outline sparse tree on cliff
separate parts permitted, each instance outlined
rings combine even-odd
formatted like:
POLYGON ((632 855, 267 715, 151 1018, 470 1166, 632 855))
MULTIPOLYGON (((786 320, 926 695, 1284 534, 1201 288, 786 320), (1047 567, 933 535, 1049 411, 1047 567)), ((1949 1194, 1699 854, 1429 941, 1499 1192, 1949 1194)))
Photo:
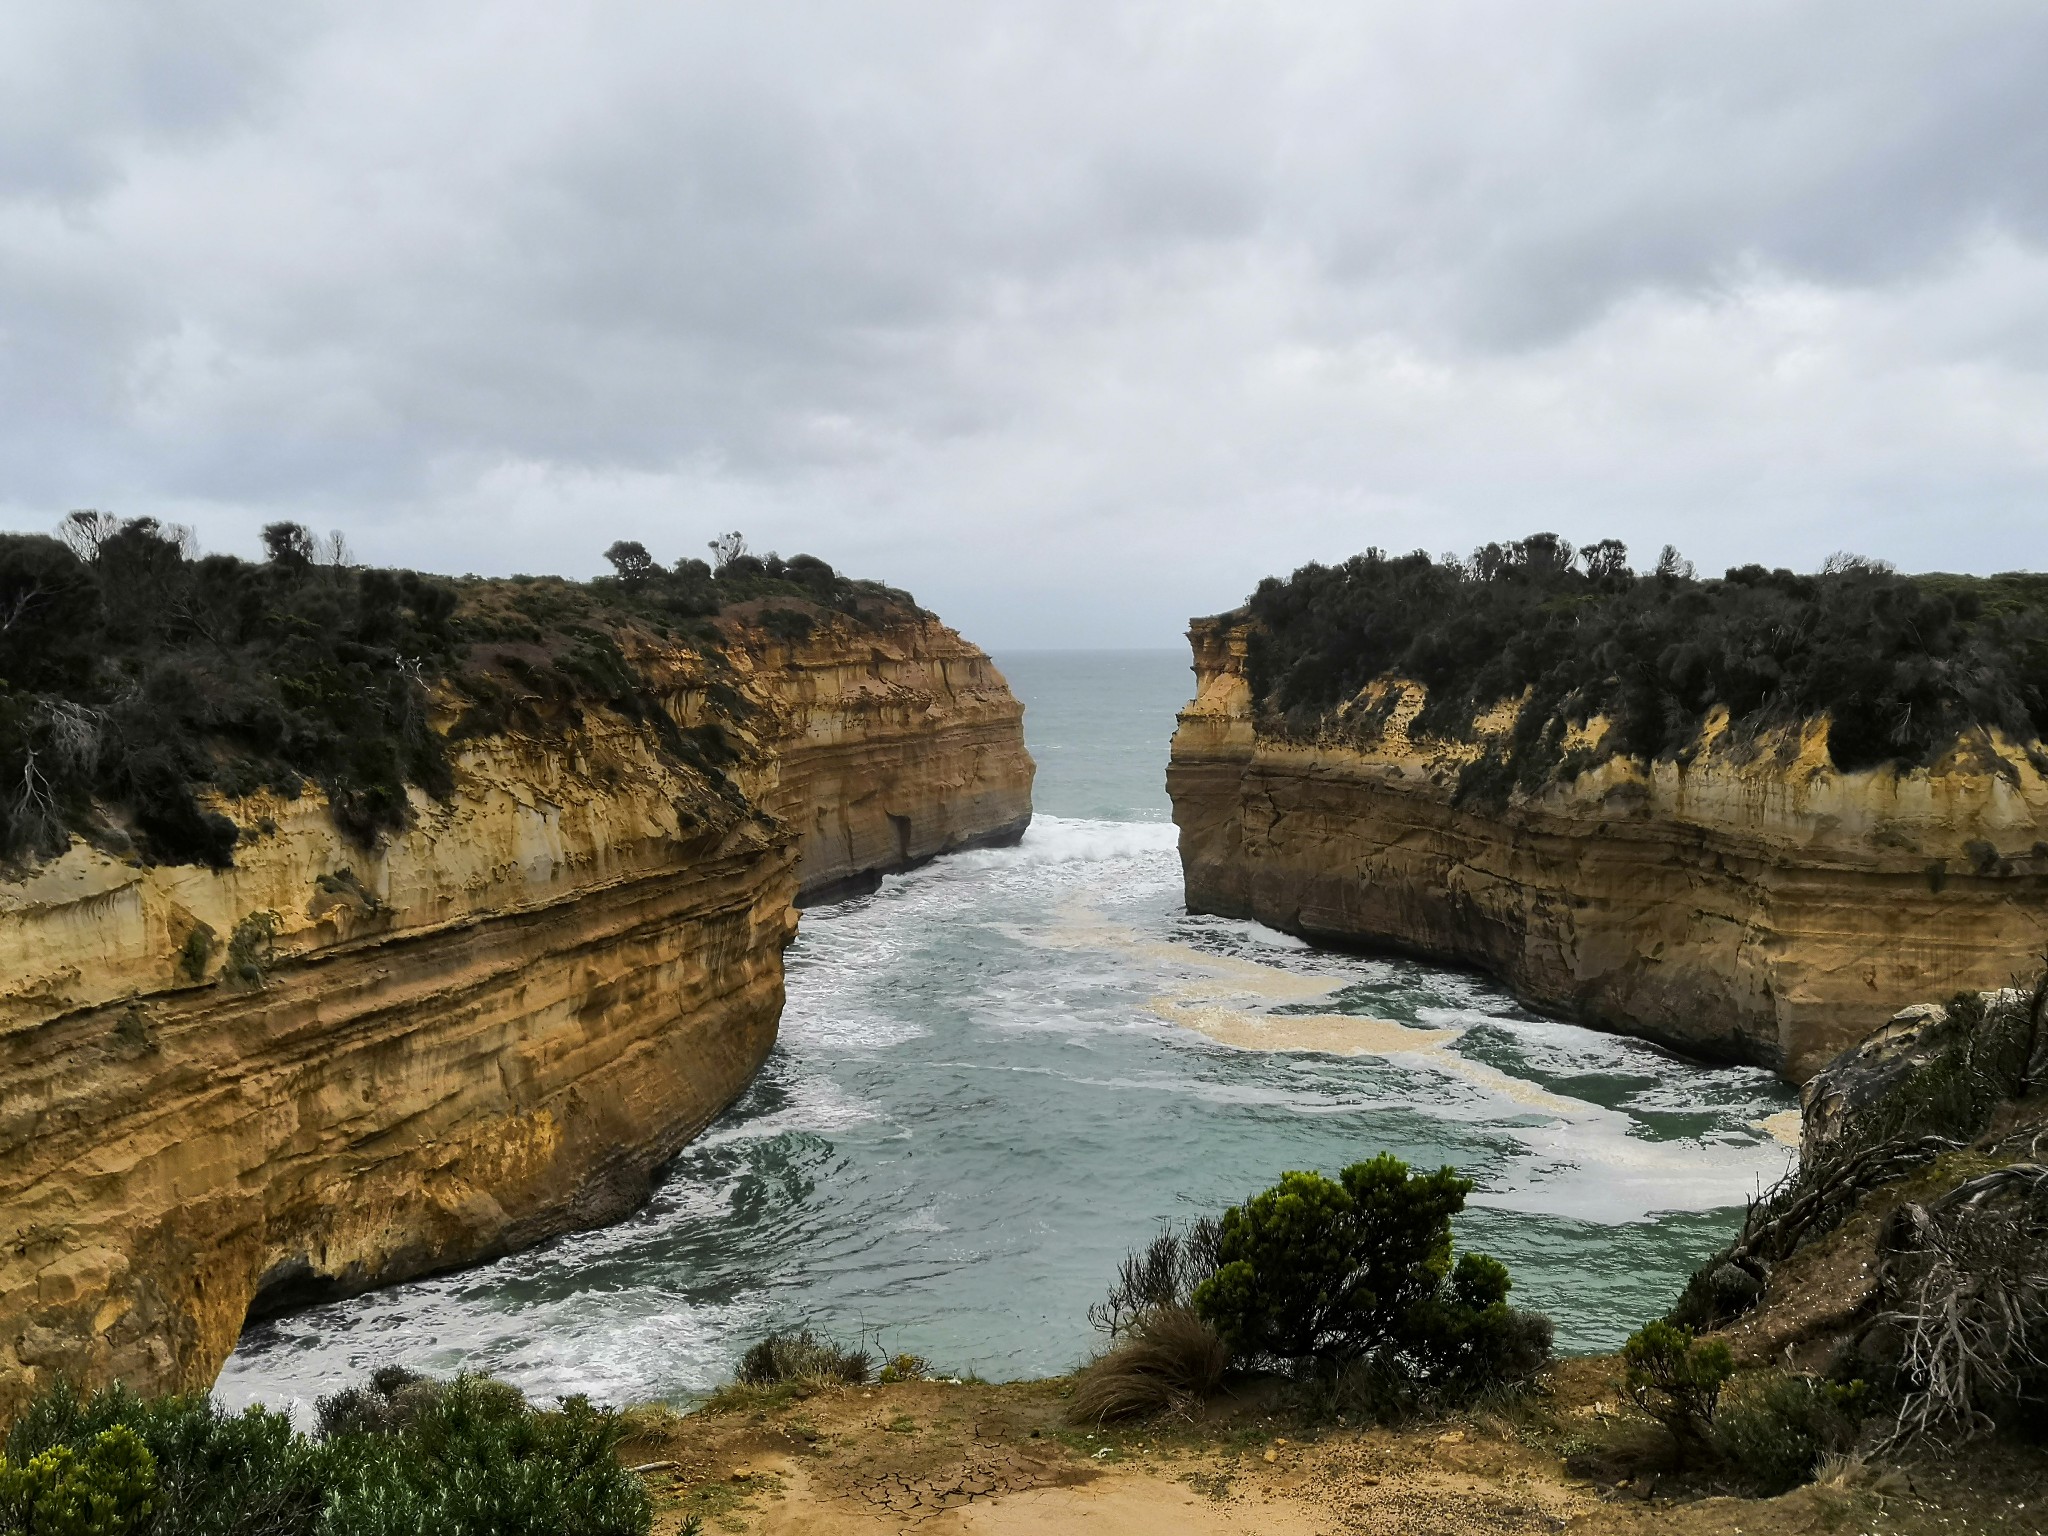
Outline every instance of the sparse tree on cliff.
POLYGON ((631 588, 644 583, 658 567, 644 545, 637 541, 623 540, 613 543, 604 553, 604 558, 612 564, 621 582, 631 588))

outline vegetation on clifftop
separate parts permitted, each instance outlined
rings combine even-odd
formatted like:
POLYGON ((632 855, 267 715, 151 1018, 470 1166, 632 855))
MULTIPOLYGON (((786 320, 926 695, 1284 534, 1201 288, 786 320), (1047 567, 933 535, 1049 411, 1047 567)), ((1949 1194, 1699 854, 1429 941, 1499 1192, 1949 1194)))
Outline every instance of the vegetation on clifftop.
MULTIPOLYGON (((408 786, 439 796, 451 789, 450 741, 569 718, 584 704, 604 704, 649 725, 669 753, 715 778, 732 755, 716 729, 679 732, 626 661, 619 638, 631 626, 717 654, 708 618, 736 608, 783 638, 802 639, 825 609, 859 622, 916 607, 906 592, 843 577, 815 557, 754 557, 736 533, 713 542, 719 564, 688 558, 664 569, 639 544, 615 543, 608 554, 618 574, 582 584, 556 578, 452 579, 350 564, 339 536, 323 541, 293 522, 268 526, 263 561, 197 553, 189 529, 86 511, 66 517, 56 536, 0 534, 0 861, 60 853, 73 834, 152 863, 229 865, 242 830, 212 802, 267 789, 291 798, 317 784, 342 831, 364 846, 408 821, 408 786)), ((716 700, 732 715, 742 710, 730 688, 716 700)))
MULTIPOLYGON (((1549 533, 1478 549, 1468 560, 1372 550, 1336 566, 1307 564, 1285 579, 1267 578, 1250 598, 1249 676, 1265 730, 1313 735, 1375 679, 1398 676, 1425 684, 1429 696, 1414 733, 1467 736, 1481 711, 1527 695, 1510 740, 1468 770, 1460 792, 1493 799, 1612 754, 1667 759, 1690 750, 1711 712, 1726 707, 1733 730, 1750 733, 1827 716, 1832 760, 1843 770, 1934 761, 1971 727, 1996 727, 2020 743, 2048 735, 2048 576, 2025 573, 1992 576, 1906 575, 1855 557, 1836 557, 1817 575, 1750 565, 1704 581, 1669 547, 1650 574, 1632 572, 1624 545, 1608 539, 1579 550, 1549 533), (1603 715, 1611 728, 1580 762, 1566 757, 1567 732, 1603 715)), ((1379 723, 1362 711, 1348 726, 1370 732, 1379 723)))

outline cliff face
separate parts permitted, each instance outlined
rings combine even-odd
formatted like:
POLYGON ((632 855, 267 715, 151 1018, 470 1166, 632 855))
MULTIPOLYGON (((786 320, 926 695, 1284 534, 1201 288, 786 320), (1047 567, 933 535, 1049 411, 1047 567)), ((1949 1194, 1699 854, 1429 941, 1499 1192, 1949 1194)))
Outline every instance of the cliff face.
POLYGON ((756 792, 763 807, 793 828, 800 839, 800 899, 810 901, 872 885, 879 876, 961 848, 1015 842, 1030 823, 1033 764, 1023 747, 1022 706, 986 654, 930 615, 914 615, 879 630, 856 633, 842 622, 828 622, 801 639, 782 638, 744 618, 732 624, 733 653, 767 710, 758 727, 769 773, 756 792))
MULTIPOLYGON (((1596 1026, 1646 1036, 1695 1054, 1764 1062, 1799 1082, 1860 1036, 1870 1017, 1921 998, 2003 985, 2048 936, 2048 792, 2032 754, 1984 736, 1928 770, 1841 773, 1829 766, 1822 725, 1762 750, 1737 750, 1713 731, 1687 764, 1614 759, 1492 812, 1453 803, 1459 770, 1480 751, 1476 743, 1411 739, 1406 728, 1423 703, 1419 686, 1390 682, 1369 699, 1373 731, 1328 730, 1312 742, 1278 738, 1255 729, 1241 620, 1226 616, 1193 624, 1197 697, 1181 715, 1168 772, 1190 909, 1257 919, 1307 937, 1388 946, 1488 971, 1532 1004, 1596 1026)), ((1506 730, 1511 707, 1479 730, 1506 730)))
POLYGON ((650 721, 595 707, 556 713, 554 726, 471 739, 456 753, 454 791, 438 801, 413 790, 411 826, 366 850, 342 838, 319 795, 247 797, 227 807, 246 832, 232 869, 141 865, 74 844, 0 891, 0 1410, 54 1372, 153 1390, 210 1383, 251 1313, 342 1294, 507 1252, 559 1231, 615 1219, 643 1200, 651 1175, 745 1087, 774 1042, 797 892, 985 838, 1018 836, 1030 811, 1020 709, 983 655, 932 619, 906 617, 900 623, 824 624, 792 648, 745 620, 721 620, 721 644, 693 649, 627 633, 621 647, 647 691, 685 732, 710 730, 719 751, 694 767, 650 721))

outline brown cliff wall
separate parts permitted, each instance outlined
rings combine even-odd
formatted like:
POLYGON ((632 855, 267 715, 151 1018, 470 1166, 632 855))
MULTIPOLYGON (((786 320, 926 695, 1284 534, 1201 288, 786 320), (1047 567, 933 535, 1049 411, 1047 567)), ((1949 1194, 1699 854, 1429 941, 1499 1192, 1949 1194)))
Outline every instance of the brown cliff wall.
POLYGON ((744 1088, 774 1043, 799 877, 808 889, 1021 830, 1030 808, 1020 709, 985 656, 927 615, 862 624, 829 619, 793 647, 742 617, 720 620, 721 644, 705 650, 621 632, 634 671, 680 726, 717 723, 730 752, 724 776, 682 762, 651 727, 594 706, 464 746, 445 801, 413 792, 413 825, 368 852, 340 837, 319 796, 250 798, 229 807, 249 836, 230 870, 134 865, 81 843, 0 889, 0 1410, 54 1372, 157 1389, 210 1383, 253 1310, 351 1292, 508 1252, 554 1233, 617 1218, 644 1199, 650 1176, 744 1088), (225 940, 250 913, 275 913, 278 934, 259 986, 224 979, 225 940), (221 939, 197 979, 189 971, 187 936, 209 929, 221 939))
POLYGON ((880 875, 967 847, 1015 842, 1029 826, 1034 765, 1024 747, 1021 705, 986 654, 936 619, 922 614, 856 630, 845 620, 829 615, 803 640, 783 639, 744 619, 730 624, 731 652, 748 674, 750 691, 767 701, 767 719, 756 726, 772 773, 757 791, 760 804, 798 833, 801 898, 811 900, 872 883, 880 875))
POLYGON ((1458 771, 1478 750, 1474 744, 1409 739, 1405 727, 1422 703, 1411 683, 1376 739, 1280 740, 1255 730, 1241 623, 1228 616, 1193 624, 1197 697, 1181 715, 1168 772, 1190 909, 1254 918, 1309 937, 1388 946, 1489 972, 1532 1004, 1590 1024, 1648 1037, 1696 1054, 1760 1061, 1801 1081, 1864 1032, 1870 1018, 1920 998, 2005 985, 2048 942, 2048 789, 2029 754, 1987 737, 1928 770, 1839 773, 1828 764, 1822 725, 1764 752, 1737 752, 1712 737, 1688 765, 1613 760, 1491 814, 1453 804, 1458 771))

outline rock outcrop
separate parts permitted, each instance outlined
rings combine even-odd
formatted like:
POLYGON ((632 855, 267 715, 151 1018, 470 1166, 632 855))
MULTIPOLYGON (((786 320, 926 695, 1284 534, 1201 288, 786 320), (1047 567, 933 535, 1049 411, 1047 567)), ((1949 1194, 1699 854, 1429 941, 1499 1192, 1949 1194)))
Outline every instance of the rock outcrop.
POLYGON ((800 639, 784 638, 744 618, 731 624, 732 652, 748 674, 751 691, 766 700, 768 718, 759 727, 770 777, 756 791, 762 807, 797 830, 801 903, 870 888, 880 876, 959 849, 1015 842, 1029 826, 1034 765, 1022 746, 1022 707, 986 654, 930 615, 909 615, 887 627, 856 632, 842 622, 829 622, 800 639))
POLYGON ((1645 1036, 1692 1054, 1765 1063, 1800 1082, 1861 1035, 1871 1019, 1920 998, 2006 985, 2048 941, 2048 755, 1978 732, 1929 769, 1837 772, 1828 761, 1824 720, 1796 735, 1737 747, 1712 722, 1689 760, 1649 763, 1614 756, 1492 810, 1456 796, 1460 770, 1514 720, 1512 703, 1479 722, 1473 741, 1418 739, 1407 732, 1423 701, 1419 685, 1384 679, 1312 739, 1259 729, 1245 669, 1247 632, 1241 615, 1193 623, 1197 696, 1180 717, 1168 772, 1190 909, 1251 918, 1318 940, 1388 947, 1487 971, 1533 1005, 1599 1027, 1645 1036))
POLYGON ((796 929, 796 896, 980 840, 1015 838, 1028 820, 1030 775, 1018 705, 986 657, 936 620, 906 608, 894 617, 819 615, 805 641, 784 642, 744 615, 719 619, 717 643, 687 647, 629 627, 617 641, 669 723, 599 706, 556 711, 553 726, 472 736, 454 752, 454 790, 438 800, 413 790, 410 826, 366 849, 341 835, 319 794, 257 794, 225 806, 245 832, 232 869, 138 865, 81 842, 0 890, 0 1410, 54 1373, 157 1390, 210 1383, 250 1315, 492 1257, 564 1230, 614 1220, 644 1199, 652 1174, 745 1087, 773 1044, 783 999, 782 950, 796 929))

